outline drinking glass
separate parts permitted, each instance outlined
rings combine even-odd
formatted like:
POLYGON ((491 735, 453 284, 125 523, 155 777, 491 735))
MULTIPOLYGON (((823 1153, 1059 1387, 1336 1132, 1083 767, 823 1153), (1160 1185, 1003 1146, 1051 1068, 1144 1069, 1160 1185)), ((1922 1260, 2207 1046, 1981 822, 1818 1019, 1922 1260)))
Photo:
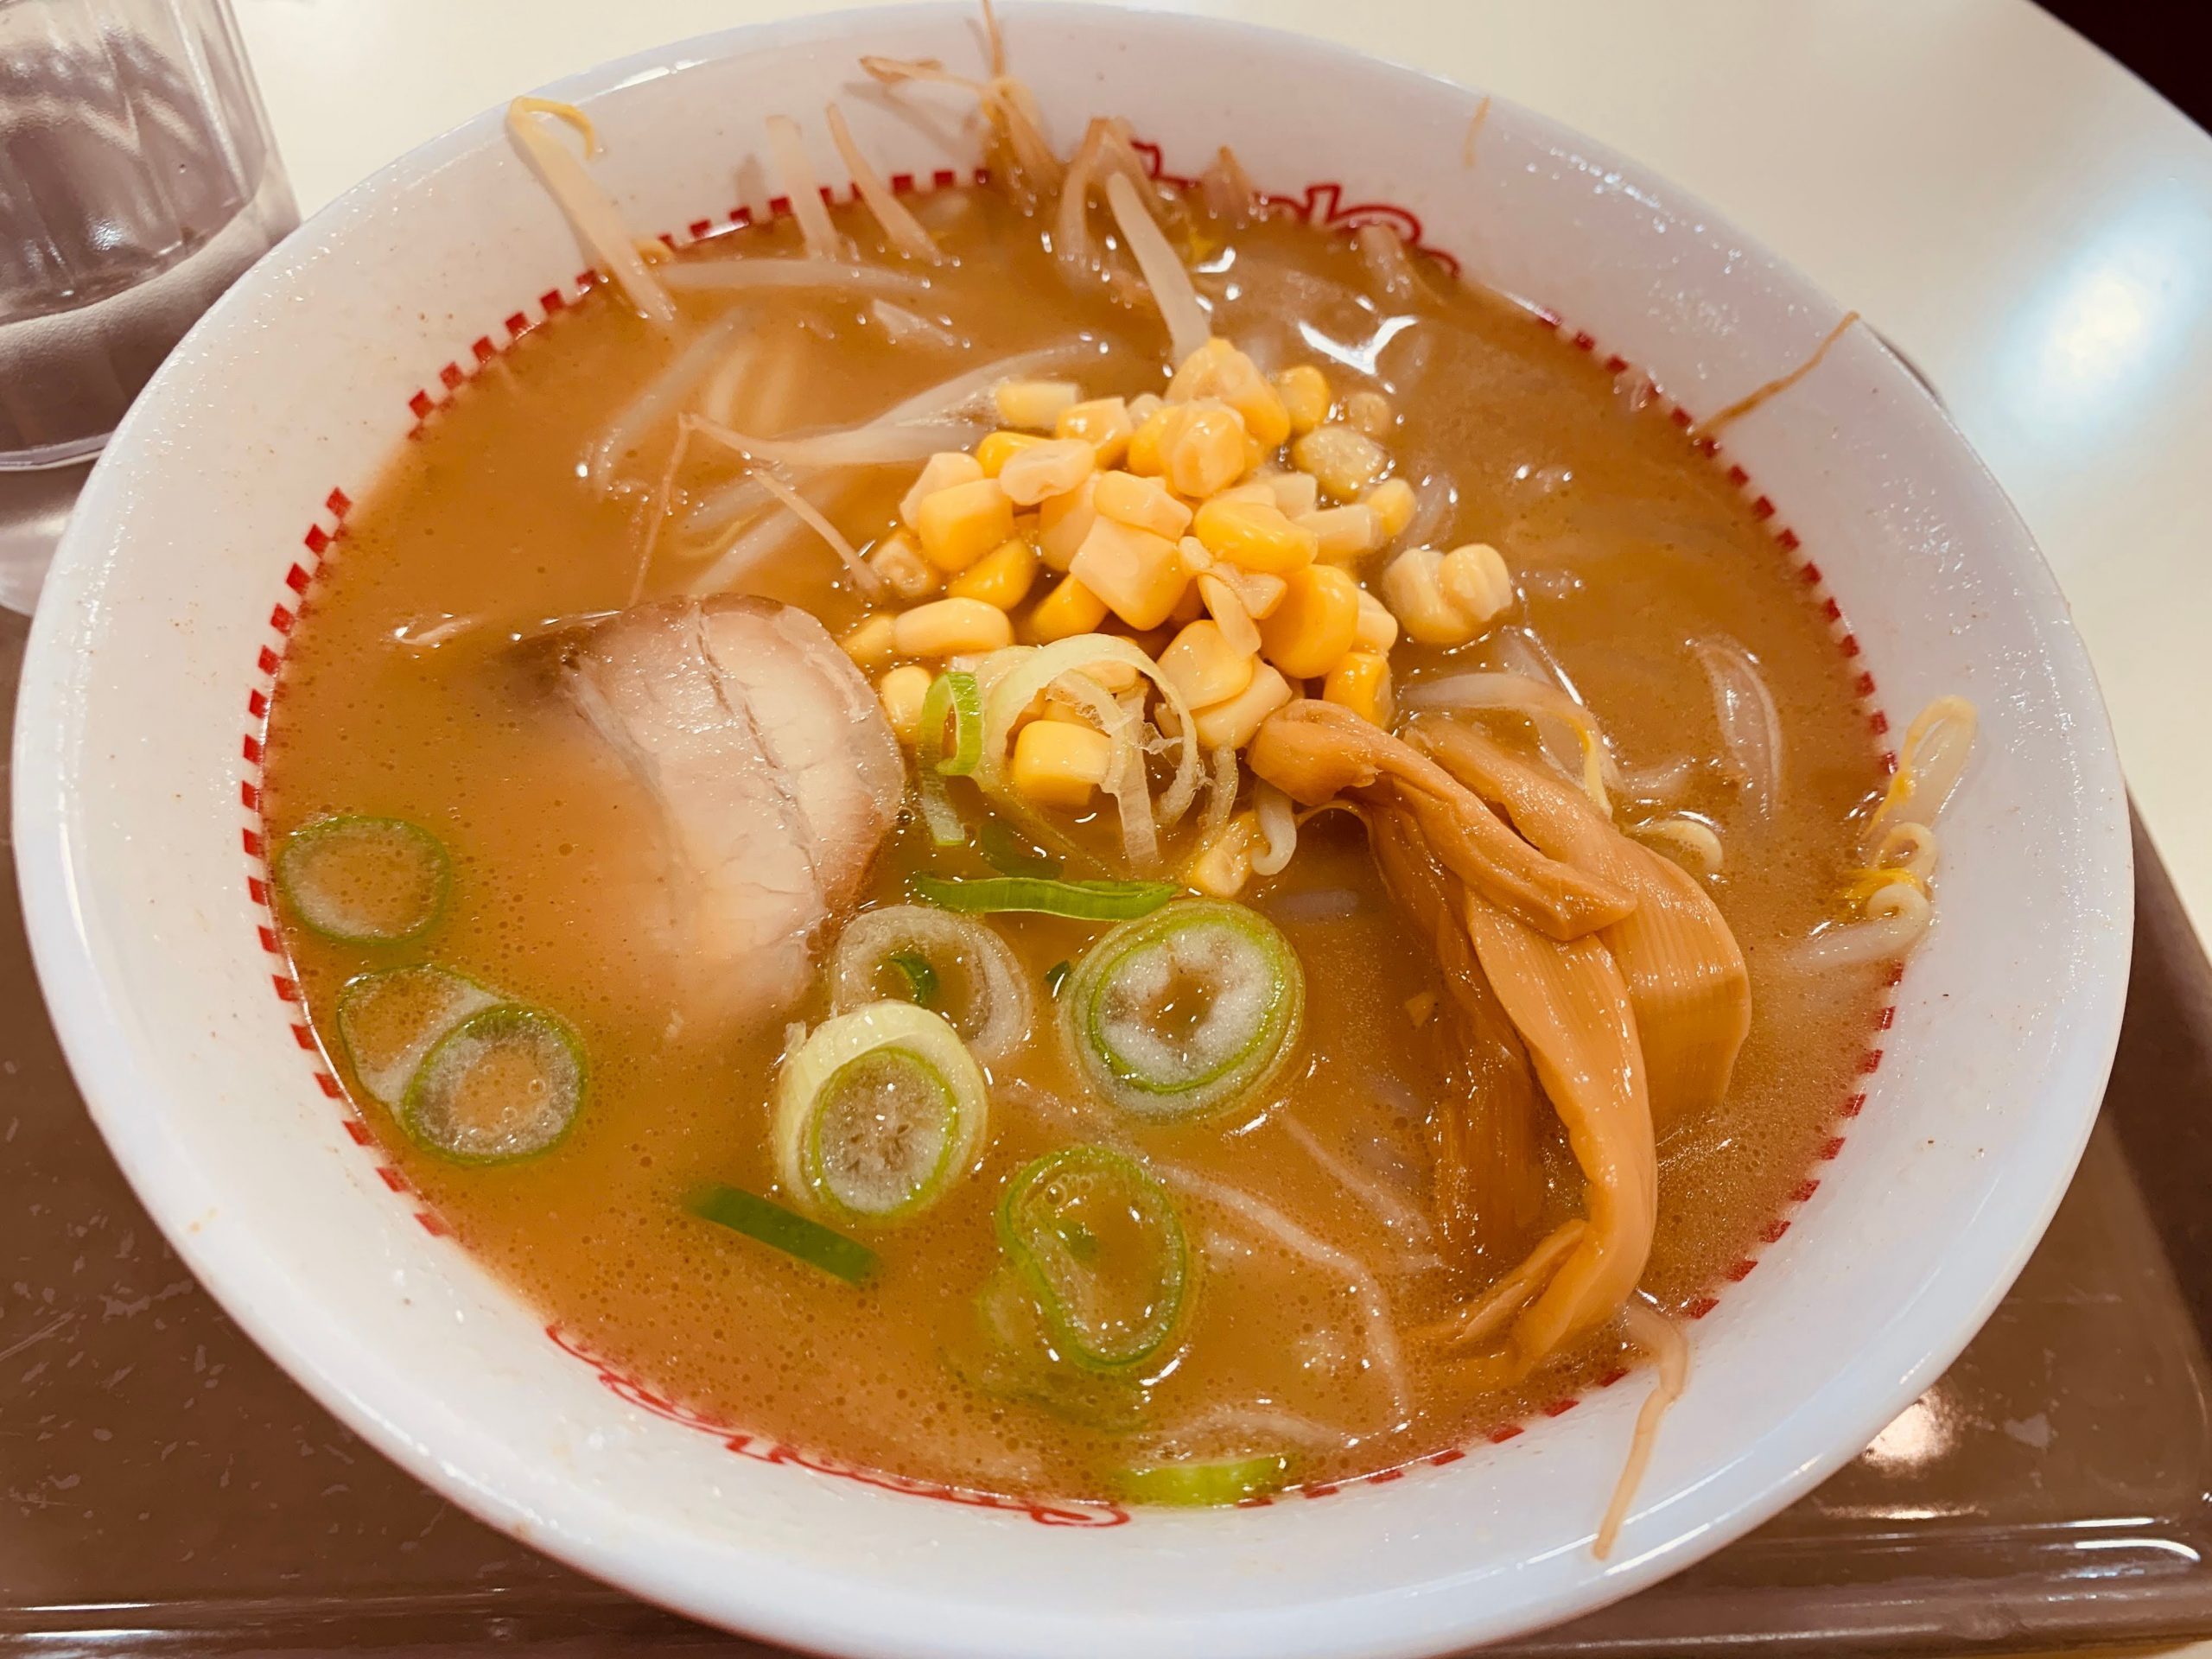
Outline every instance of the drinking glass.
POLYGON ((169 350, 230 283, 298 221, 226 0, 0 0, 0 469, 58 467, 95 453, 169 350))

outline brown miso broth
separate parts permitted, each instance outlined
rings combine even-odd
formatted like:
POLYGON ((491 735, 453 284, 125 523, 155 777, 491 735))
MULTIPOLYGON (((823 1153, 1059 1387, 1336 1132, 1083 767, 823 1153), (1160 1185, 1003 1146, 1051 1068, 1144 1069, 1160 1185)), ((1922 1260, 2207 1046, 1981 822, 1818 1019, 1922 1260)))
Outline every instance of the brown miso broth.
MULTIPOLYGON (((1236 895, 1281 928, 1304 967, 1305 1029, 1287 1065, 1255 1096, 1195 1122, 1116 1122, 1127 1150, 1273 1206, 1319 1255, 1170 1183, 1194 1266, 1171 1366, 1133 1395, 1045 1402, 976 1375, 977 1297, 1004 1259, 994 1213, 1014 1172, 1113 1117, 1071 1059, 1048 979, 1114 925, 1030 913, 980 916, 1011 948, 1037 1010, 1030 1039, 988 1070, 989 1123, 973 1171, 912 1220, 859 1233, 880 1265, 856 1287, 690 1214, 690 1196, 720 1183, 788 1203, 768 1141, 779 1057, 830 1011, 825 969, 843 914, 822 930, 804 999, 772 1019, 717 1021, 662 925, 674 893, 657 801, 562 692, 563 657, 601 615, 681 594, 752 521, 696 531, 687 511, 746 474, 745 460, 665 426, 620 460, 611 491, 582 476, 582 459, 640 389, 729 306, 750 317, 724 423, 766 435, 847 427, 969 367, 1087 335, 1096 353, 1053 371, 1092 398, 1166 391, 1160 317, 1121 288, 1066 281, 1032 217, 984 188, 907 199, 955 260, 884 315, 868 294, 678 289, 679 328, 657 331, 604 284, 503 353, 405 443, 353 511, 304 607, 272 700, 263 806, 276 836, 332 814, 403 818, 435 834, 452 860, 445 913, 420 938, 391 945, 333 941, 287 917, 285 936, 315 1032, 379 1143, 459 1239, 566 1334, 691 1408, 799 1446, 901 1475, 1021 1496, 1124 1497, 1123 1471, 1173 1457, 1282 1449, 1299 1483, 1338 1482, 1463 1444, 1637 1358, 1616 1325, 1599 1328, 1499 1387, 1419 1333, 1487 1289, 1585 1199, 1567 1137, 1548 1115, 1536 1144, 1541 1212, 1461 1249, 1438 1226, 1427 1119, 1455 1098, 1450 1022, 1421 1014, 1446 992, 1435 954, 1387 890, 1357 817, 1324 811, 1304 823, 1290 863, 1236 895), (564 1139, 512 1163, 461 1164, 418 1143, 347 1066, 335 1008, 356 975, 433 962, 568 1021, 589 1063, 589 1097, 564 1139), (1331 1262, 1344 1255, 1373 1273, 1379 1310, 1331 1262), (1397 1348, 1406 1397, 1395 1399, 1376 1332, 1397 1348)), ((1511 302, 1423 269, 1412 297, 1384 298, 1355 243, 1281 218, 1236 226, 1193 211, 1185 254, 1219 334, 1272 366, 1318 365, 1339 401, 1363 390, 1388 396, 1392 475, 1455 495, 1421 527, 1427 546, 1487 543, 1502 553, 1519 594, 1499 624, 1450 650, 1399 639, 1388 654, 1399 689, 1468 666, 1527 671, 1512 640, 1533 635, 1589 706, 1631 780, 1689 761, 1663 809, 1625 791, 1619 820, 1691 811, 1719 828, 1726 863, 1704 882, 1750 967, 1751 1023, 1724 1100, 1660 1138, 1657 1222, 1642 1288, 1675 1314, 1707 1293, 1788 1203, 1850 1088, 1880 1000, 1879 967, 1806 976, 1783 957, 1836 912, 1884 774, 1828 625, 1740 493, 1658 410, 1633 408, 1603 366, 1511 302), (1718 636, 1751 653, 1780 715, 1782 788, 1764 818, 1726 776, 1713 687, 1690 643, 1718 636)), ((823 543, 787 518, 790 533, 735 585, 810 612, 841 638, 874 607, 823 543)), ((865 874, 860 908, 910 902, 914 873, 991 876, 982 848, 937 849, 909 808, 865 874)), ((811 496, 863 550, 892 531, 920 461, 851 474, 811 496)), ((798 232, 787 219, 687 250, 677 264, 796 255, 798 232)), ((882 240, 860 208, 837 207, 835 223, 874 263, 882 240)), ((1113 803, 1099 798, 1069 833, 1111 844, 1113 803)), ((1537 755, 1528 721, 1480 722, 1518 755, 1537 755)), ((1168 879, 1194 849, 1195 810, 1170 846, 1168 879)), ((1109 626, 1157 655, 1175 631, 1109 626)), ((963 781, 954 798, 977 826, 985 809, 963 781)), ((1357 567, 1370 590, 1390 554, 1357 567)))

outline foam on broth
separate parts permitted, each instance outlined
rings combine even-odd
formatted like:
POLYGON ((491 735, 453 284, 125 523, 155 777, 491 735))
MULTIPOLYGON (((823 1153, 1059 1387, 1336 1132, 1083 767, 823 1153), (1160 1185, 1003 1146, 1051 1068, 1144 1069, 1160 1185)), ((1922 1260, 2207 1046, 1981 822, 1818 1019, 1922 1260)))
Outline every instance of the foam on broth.
MULTIPOLYGON (((603 497, 578 477, 578 459, 672 347, 598 292, 503 356, 399 453, 354 511, 294 635, 271 709, 264 809, 276 832, 332 811, 393 815, 432 828, 454 855, 452 909, 427 940, 378 952, 286 931, 312 1022, 334 1053, 335 994, 363 968, 434 959, 566 1016, 589 1050, 595 1094, 575 1131, 549 1154, 507 1167, 460 1167, 421 1150, 365 1098, 362 1116, 457 1236, 576 1340, 694 1407, 801 1446, 905 1475, 1017 1494, 1107 1497, 1135 1453, 1129 1435, 976 1389, 949 1365, 1000 1255, 990 1212, 1008 1173, 1072 1137, 1050 1102, 1082 1096, 1050 1024, 993 1078, 992 1132, 981 1173, 918 1220, 880 1236, 882 1270, 857 1290, 691 1217, 682 1200, 705 1181, 772 1191, 766 1105, 784 1030, 708 1031, 671 1019, 670 963, 642 924, 637 895, 659 880, 652 805, 552 690, 538 621, 620 608, 632 598, 640 550, 640 494, 603 497)), ((1738 493, 1658 414, 1631 412, 1601 366, 1494 295, 1441 286, 1378 329, 1351 245, 1296 224, 1242 230, 1200 264, 1221 333, 1389 391, 1402 419, 1390 442, 1403 476, 1449 478, 1459 500, 1433 543, 1493 542, 1524 588, 1523 614, 1595 709, 1630 768, 1719 752, 1711 690, 1686 642, 1725 634, 1755 653, 1781 710, 1788 787, 1763 825, 1708 769, 1683 803, 1724 824, 1729 867, 1713 889, 1751 966, 1755 1019, 1726 1102, 1662 1145, 1659 1230, 1644 1287, 1679 1309, 1744 1254, 1802 1176, 1849 1084, 1878 1006, 1879 969, 1793 979, 1776 958, 1817 923, 1857 853, 1850 817, 1881 781, 1844 664, 1821 619, 1738 493)), ((1402 1330, 1476 1294, 1509 1260, 1449 1266, 1345 1194, 1287 1124, 1420 1209, 1427 1202, 1423 1114, 1443 1089, 1440 1036, 1406 1009, 1439 976, 1390 906, 1353 820, 1327 814, 1312 822, 1288 869, 1243 895, 1280 925, 1303 959, 1309 992, 1304 1051, 1262 1099, 1221 1121, 1134 1131, 1147 1153, 1240 1186, 1378 1271, 1402 1330)), ((1149 1433, 1263 1407, 1330 1431, 1299 1451, 1301 1479, 1335 1482, 1456 1445, 1618 1363, 1617 1342, 1591 1344, 1510 1395, 1483 1394, 1408 1344, 1414 1410, 1402 1427, 1363 1344, 1361 1310, 1341 1282, 1251 1230, 1186 1211, 1203 1281, 1185 1357, 1150 1401, 1149 1433)), ((1158 388, 1158 321, 1065 284, 1028 223, 988 193, 946 193, 925 209, 951 252, 927 305, 968 342, 961 352, 890 340, 858 303, 753 294, 762 349, 747 386, 787 429, 854 421, 968 364, 1090 332, 1112 348, 1083 378, 1087 396, 1158 388)), ((798 538, 746 586, 807 607, 838 632, 861 608, 821 545, 798 538)), ((995 918, 1034 986, 1104 929, 1049 918, 995 918)), ((836 516, 851 535, 886 522, 912 471, 875 474, 836 516)), ((898 902, 928 843, 909 824, 878 864, 869 902, 898 902)), ((1578 1211, 1579 1174, 1555 1144, 1545 1224, 1578 1211)), ((648 596, 702 565, 679 534, 657 553, 648 596)), ((743 254, 790 251, 781 224, 728 239, 743 254)))

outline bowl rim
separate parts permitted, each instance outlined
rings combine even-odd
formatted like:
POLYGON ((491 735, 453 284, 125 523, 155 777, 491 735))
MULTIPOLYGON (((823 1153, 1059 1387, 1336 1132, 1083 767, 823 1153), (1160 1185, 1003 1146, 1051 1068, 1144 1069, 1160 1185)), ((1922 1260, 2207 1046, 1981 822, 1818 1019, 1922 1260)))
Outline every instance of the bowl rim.
MULTIPOLYGON (((181 1145, 166 1147, 128 1102, 160 1098, 162 1089, 119 1038, 124 1013, 95 963, 75 894, 98 874, 79 865, 70 819, 67 668, 97 621, 87 601, 105 566, 111 505, 128 496, 130 458, 158 432, 166 388, 257 307, 284 291, 305 249, 323 232, 367 214, 395 181, 418 177, 495 137, 503 111, 495 106, 413 149, 334 198, 248 272, 192 330, 118 429, 59 545, 25 654, 15 746, 14 825, 20 893, 38 974, 73 1072, 111 1150, 168 1240, 226 1311, 325 1407, 400 1466, 486 1522, 584 1571, 691 1615, 811 1649, 918 1656, 1036 1652, 1046 1632, 1033 1624, 981 1621, 954 1634, 931 1621, 947 1605, 872 1586, 855 1573, 833 1578, 839 1598, 806 1595, 830 1580, 791 1572, 769 1551, 732 1551, 731 1560, 785 1572, 734 1573, 714 1596, 601 1530, 548 1535, 531 1524, 537 1510, 467 1473, 464 1429, 424 1411, 386 1411, 404 1389, 362 1385, 343 1319, 297 1294, 283 1268, 199 1233, 192 1222, 217 1199, 181 1145)), ((2066 1138, 2046 1137, 2012 1178, 2016 1213, 2033 1222, 1997 1241, 1984 1237, 1930 1272, 1883 1343, 1805 1399, 1786 1425, 1726 1461, 1741 1497, 1643 1554, 1515 1608, 1511 1624, 1481 1628, 1427 1614, 1377 1636, 1316 1630, 1287 1653, 1416 1654, 1537 1627, 1634 1592, 1722 1547, 1826 1478, 1941 1373, 1985 1321, 2026 1262, 2071 1179, 2116 1043, 2133 939, 2122 927, 2090 955, 2091 999, 2072 1011, 2084 1030, 2101 1036, 2069 1057, 2084 1103, 2066 1138), (1844 1383, 1871 1367, 1895 1379, 1884 1389, 1844 1383), (1818 1408, 1836 1391, 1859 1402, 1849 1412, 1818 1408)), ((2029 559, 2019 595, 2048 628, 2051 666, 2070 709, 2095 715, 2073 734, 2104 807, 2084 806, 2090 893, 2116 914, 2133 906, 2132 852, 2116 754, 2093 671, 2049 566, 2007 500, 2029 559)), ((882 5, 736 26, 637 52, 557 79, 536 94, 579 103, 681 65, 798 43, 843 43, 880 22, 973 19, 962 0, 882 5)), ((1479 88, 1287 29, 1147 9, 1141 16, 1226 48, 1241 41, 1370 63, 1467 92, 1479 88)), ((1494 104, 1631 178, 1656 175, 1536 111, 1500 98, 1494 104)), ((1669 184, 1669 193, 1809 292, 1821 290, 1694 198, 1669 184)), ((1009 17, 1125 16, 1121 7, 1012 1, 1009 17)), ((1906 377, 1969 465, 1987 479, 1981 459, 1908 368, 1906 377)))

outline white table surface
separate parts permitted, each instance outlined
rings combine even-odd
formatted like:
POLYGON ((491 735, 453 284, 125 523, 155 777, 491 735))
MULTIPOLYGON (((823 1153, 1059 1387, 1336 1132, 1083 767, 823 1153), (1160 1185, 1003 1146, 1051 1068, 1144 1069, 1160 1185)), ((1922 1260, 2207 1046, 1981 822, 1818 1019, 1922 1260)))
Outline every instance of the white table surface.
MULTIPOLYGON (((2067 589, 2103 681, 2134 794, 2202 932, 2212 928, 2212 773, 2202 725, 2212 693, 2212 140, 2131 75, 2025 0, 1198 0, 1185 8, 1294 27, 1465 79, 1538 108, 1648 162, 1718 207, 1865 315, 1923 369, 2025 515, 2067 589)), ((832 8, 812 0, 234 0, 303 209, 311 209, 417 142, 513 93, 612 56, 759 16, 832 8)))
MULTIPOLYGON (((2025 0, 1205 0, 1186 9, 1292 26, 1476 83, 1542 110, 1645 161, 1714 204, 1866 315, 1925 371, 2027 518, 2065 586, 2102 677, 2135 797, 2202 931, 2212 928, 2212 772, 2199 722, 2212 701, 2212 139, 2128 73, 2025 0)), ((831 8, 800 0, 234 0, 303 209, 311 210, 388 158, 513 92, 630 50, 759 16, 831 8)))
MULTIPOLYGON (((2065 586, 2101 673, 2133 791, 2201 931, 2212 935, 2212 750, 2200 728, 2212 699, 2212 139, 2118 66, 2025 0, 1195 0, 1187 9, 1293 27, 1470 81, 1541 110, 1643 160, 1705 198, 1862 312, 1926 372, 2029 520, 2065 586)), ((819 0, 234 0, 302 209, 309 210, 419 141, 515 92, 625 52, 760 16, 833 9, 819 0)))

